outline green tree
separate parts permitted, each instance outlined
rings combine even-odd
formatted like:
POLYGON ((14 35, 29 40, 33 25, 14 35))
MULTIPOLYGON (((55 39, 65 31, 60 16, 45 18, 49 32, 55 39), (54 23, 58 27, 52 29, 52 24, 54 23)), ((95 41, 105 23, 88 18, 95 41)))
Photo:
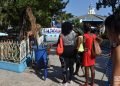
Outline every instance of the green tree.
POLYGON ((63 14, 62 9, 64 9, 69 1, 69 0, 66 1, 66 2, 62 0, 0 0, 1 4, 0 2, 0 29, 3 28, 7 28, 9 24, 10 25, 13 27, 20 26, 20 22, 22 22, 24 17, 22 16, 25 15, 25 11, 28 6, 31 7, 36 18, 38 24, 39 23, 41 24, 41 26, 46 27, 50 27, 50 25, 51 19, 53 15, 61 16, 62 12, 63 14))
POLYGON ((74 18, 73 20, 72 18, 72 23, 73 23, 75 28, 83 28, 83 23, 80 23, 80 19, 78 18, 74 18))
POLYGON ((118 8, 119 7, 120 9, 120 0, 99 0, 97 4, 96 2, 96 7, 98 10, 103 7, 106 8, 108 5, 108 7, 112 7, 113 14, 115 12, 116 8, 118 8))
POLYGON ((75 17, 70 13, 66 13, 66 11, 62 11, 62 13, 61 11, 59 16, 58 14, 57 20, 61 22, 66 21, 70 20, 68 19, 75 17))
POLYGON ((80 19, 78 18, 73 18, 71 22, 73 23, 75 32, 79 32, 79 33, 83 34, 83 23, 80 23, 80 19))

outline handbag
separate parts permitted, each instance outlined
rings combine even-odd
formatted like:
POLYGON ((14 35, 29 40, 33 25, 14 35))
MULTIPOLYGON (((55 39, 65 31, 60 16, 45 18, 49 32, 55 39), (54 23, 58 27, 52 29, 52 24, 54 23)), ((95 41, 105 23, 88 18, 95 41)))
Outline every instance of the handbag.
POLYGON ((92 56, 95 56, 93 57, 99 56, 102 52, 102 51, 99 44, 97 40, 93 39, 92 49, 91 52, 92 56))
POLYGON ((64 49, 63 46, 63 41, 62 36, 60 36, 58 44, 56 50, 57 55, 62 55, 64 49))

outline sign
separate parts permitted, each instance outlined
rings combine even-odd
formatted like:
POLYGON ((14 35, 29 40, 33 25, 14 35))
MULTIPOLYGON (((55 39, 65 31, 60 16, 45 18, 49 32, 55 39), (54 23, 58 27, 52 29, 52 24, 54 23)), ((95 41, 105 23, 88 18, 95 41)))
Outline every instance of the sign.
POLYGON ((61 28, 44 28, 42 29, 42 33, 44 36, 44 42, 51 42, 56 43, 58 40, 59 36, 61 32, 61 28))
POLYGON ((61 32, 61 28, 42 28, 42 34, 60 34, 61 32))

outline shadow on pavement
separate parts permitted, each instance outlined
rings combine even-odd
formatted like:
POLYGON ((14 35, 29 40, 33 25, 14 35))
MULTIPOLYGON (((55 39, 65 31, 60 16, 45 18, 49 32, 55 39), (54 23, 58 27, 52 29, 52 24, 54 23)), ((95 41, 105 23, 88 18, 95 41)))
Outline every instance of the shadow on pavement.
MULTIPOLYGON (((73 81, 78 84, 81 85, 86 82, 82 80, 77 78, 74 76, 73 81)), ((83 78, 82 76, 81 78, 83 78)))
POLYGON ((105 73, 106 67, 108 61, 108 57, 99 56, 101 57, 96 57, 96 61, 95 70, 99 71, 100 72, 105 73))
MULTIPOLYGON (((48 69, 48 74, 47 78, 52 80, 53 81, 57 83, 59 83, 61 82, 57 79, 62 79, 62 71, 60 67, 51 65, 48 69)), ((44 69, 40 69, 34 68, 33 67, 34 71, 29 71, 35 74, 42 80, 44 80, 44 69)))
MULTIPOLYGON (((86 78, 84 77, 79 77, 78 75, 79 78, 76 78, 76 75, 73 79, 73 81, 81 86, 81 85, 85 84, 85 80, 81 80, 80 78, 86 78)), ((95 79, 95 84, 98 84, 95 86, 105 86, 105 85, 107 81, 95 79)), ((89 79, 89 83, 91 81, 90 77, 89 79)))
MULTIPOLYGON (((48 76, 46 77, 56 83, 60 83, 60 80, 62 80, 62 68, 58 66, 51 65, 51 67, 50 68, 48 68, 48 76)), ((36 68, 34 68, 35 71, 31 71, 32 73, 36 74, 41 80, 44 80, 44 69, 42 69, 38 71, 36 68)), ((83 78, 85 78, 85 77, 80 77, 80 76, 78 76, 76 77, 75 75, 73 79, 73 82, 74 82, 80 85, 83 85, 85 83, 85 80, 81 80, 81 78, 83 79, 83 78)), ((95 84, 97 84, 97 86, 105 86, 106 81, 102 80, 95 79, 95 84)), ((98 71, 103 72, 103 69, 96 67, 97 68, 96 70, 98 71)), ((99 65, 100 67, 101 65, 99 65)), ((99 59, 98 59, 99 60, 99 59)), ((101 64, 101 63, 100 64, 101 64)), ((103 65, 102 65, 103 66, 103 65)))
POLYGON ((40 69, 35 66, 37 65, 32 65, 31 69, 33 69, 33 70, 29 72, 31 73, 35 73, 33 74, 37 75, 37 78, 38 76, 41 80, 45 80, 44 77, 44 69, 40 69))
POLYGON ((61 83, 60 82, 58 79, 62 80, 62 71, 61 67, 52 65, 51 66, 52 69, 48 69, 48 78, 57 83, 61 83))
MULTIPOLYGON (((51 65, 49 69, 48 67, 48 74, 47 78, 51 80, 56 83, 60 83, 60 80, 62 80, 62 68, 59 66, 57 66, 51 65)), ((103 73, 105 73, 106 66, 108 59, 108 57, 102 56, 98 57, 96 57, 96 62, 95 69, 100 72, 103 73)), ((32 73, 35 73, 40 79, 44 80, 44 76, 43 78, 44 74, 44 69, 40 70, 39 69, 39 73, 36 68, 33 69, 36 70, 32 73)), ((78 78, 74 77, 73 80, 75 83, 80 84, 80 85, 85 83, 85 81, 80 79, 81 77, 78 78)), ((99 80, 95 79, 95 83, 99 85, 97 86, 105 86, 106 81, 99 80)), ((55 50, 51 50, 50 53, 50 55, 56 55, 56 54, 55 50)))
POLYGON ((98 84, 98 86, 105 86, 105 85, 107 81, 99 80, 95 79, 95 84, 98 84))

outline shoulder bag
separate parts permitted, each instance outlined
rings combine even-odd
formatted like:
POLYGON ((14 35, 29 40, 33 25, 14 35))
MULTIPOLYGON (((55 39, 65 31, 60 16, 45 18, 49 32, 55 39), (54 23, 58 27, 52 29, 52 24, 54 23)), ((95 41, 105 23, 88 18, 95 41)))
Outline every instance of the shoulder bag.
POLYGON ((92 56, 97 57, 95 56, 99 56, 102 52, 102 51, 98 42, 98 41, 93 38, 92 50, 91 51, 92 56))
POLYGON ((61 34, 60 37, 58 41, 59 41, 57 46, 56 51, 57 55, 62 55, 64 49, 63 46, 63 40, 61 34))

